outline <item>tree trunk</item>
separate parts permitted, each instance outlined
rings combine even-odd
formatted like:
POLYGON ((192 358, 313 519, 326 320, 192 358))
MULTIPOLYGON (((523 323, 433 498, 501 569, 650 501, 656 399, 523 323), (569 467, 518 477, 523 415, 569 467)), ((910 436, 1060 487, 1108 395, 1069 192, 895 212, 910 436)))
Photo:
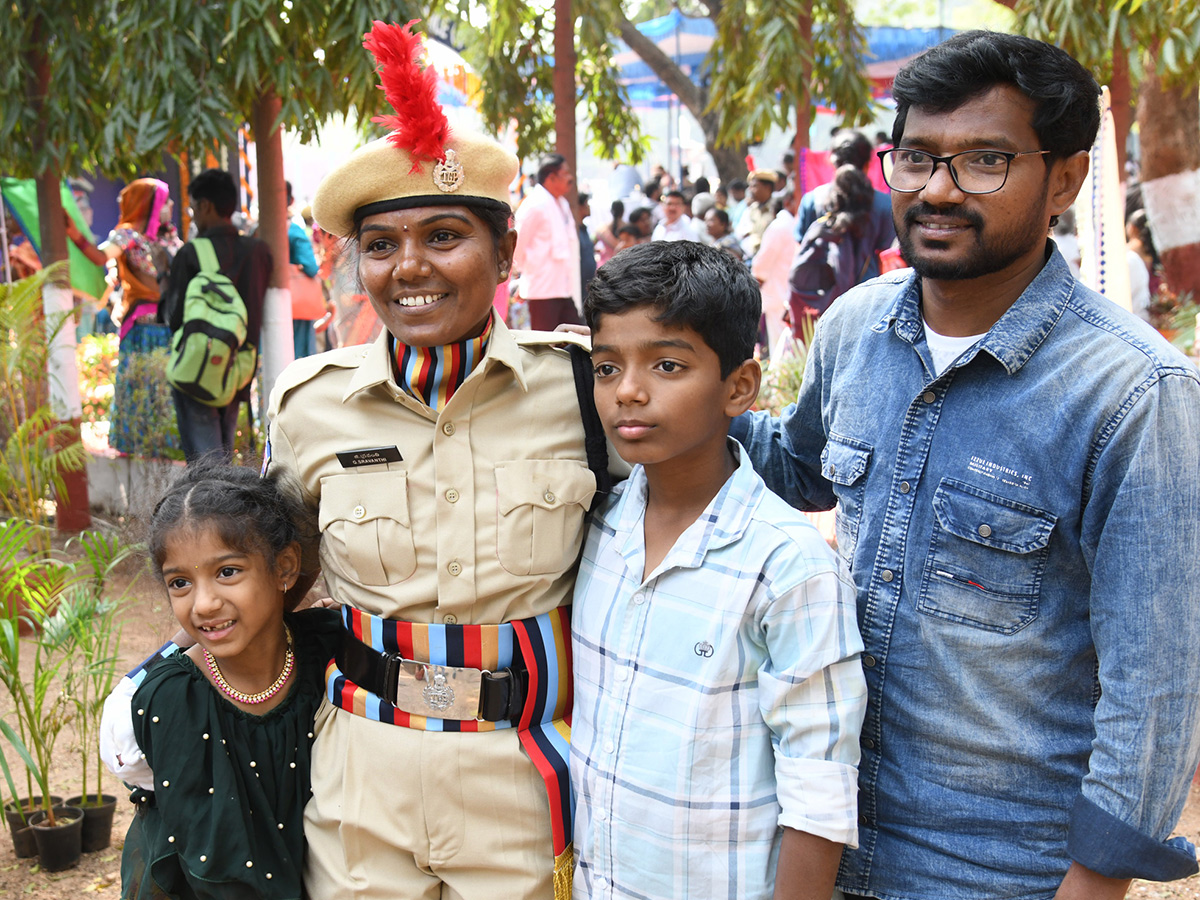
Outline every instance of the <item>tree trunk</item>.
MULTIPOLYGON (((803 71, 800 83, 801 87, 796 107, 796 132, 794 146, 796 165, 795 171, 796 179, 794 190, 802 194, 813 187, 802 182, 802 173, 806 170, 802 163, 809 146, 809 135, 812 123, 812 112, 811 97, 808 87, 812 81, 812 62, 807 60, 802 63, 803 71)), ((812 42, 812 29, 813 23, 811 10, 800 12, 799 25, 802 42, 810 46, 812 42)))
MULTIPOLYGON (((57 332, 48 354, 49 398, 38 398, 40 403, 47 399, 55 419, 71 426, 74 440, 78 441, 82 410, 79 388, 74 321, 69 319, 57 332)), ((57 164, 50 164, 36 179, 42 264, 46 267, 68 259, 65 217, 61 194, 61 172, 57 164)), ((77 532, 91 526, 87 473, 85 467, 79 471, 61 472, 64 489, 56 498, 56 527, 61 532, 77 532)), ((60 316, 74 312, 68 264, 63 266, 61 274, 46 282, 43 289, 43 311, 48 320, 55 321, 60 316)), ((30 51, 36 78, 31 99, 35 108, 41 110, 50 89, 50 63, 42 48, 40 28, 34 27, 35 45, 30 51)), ((44 135, 39 135, 39 141, 44 145, 44 135)))
POLYGON ((1200 139, 1200 96, 1196 82, 1164 85, 1153 67, 1153 55, 1147 55, 1150 63, 1140 86, 1137 113, 1142 149, 1142 184, 1143 198, 1155 245, 1162 260, 1166 279, 1171 288, 1181 295, 1190 293, 1193 300, 1200 301, 1200 139))
MULTIPOLYGON (((564 157, 572 172, 576 172, 576 56, 574 44, 574 19, 571 0, 555 0, 554 57, 553 87, 554 91, 556 152, 564 157)), ((575 207, 578 197, 578 187, 576 183, 567 199, 575 207)))
POLYGON ((280 129, 277 124, 282 103, 272 88, 266 88, 256 101, 252 113, 252 125, 256 142, 259 206, 258 236, 268 244, 273 258, 273 270, 269 288, 265 296, 259 349, 262 359, 262 386, 260 401, 263 410, 280 373, 294 358, 289 270, 288 224, 285 180, 280 129))
POLYGON ((621 14, 616 23, 621 37, 655 73, 678 98, 698 122, 704 135, 706 148, 714 160, 721 183, 727 185, 730 181, 747 177, 745 159, 749 147, 743 142, 731 147, 719 147, 716 140, 719 124, 715 113, 706 113, 708 92, 695 84, 656 44, 640 32, 627 17, 621 14))
POLYGON ((1128 51, 1118 38, 1113 50, 1113 72, 1109 87, 1116 143, 1119 177, 1122 184, 1128 181, 1126 174, 1127 143, 1134 112, 1132 90, 1129 67, 1128 51))

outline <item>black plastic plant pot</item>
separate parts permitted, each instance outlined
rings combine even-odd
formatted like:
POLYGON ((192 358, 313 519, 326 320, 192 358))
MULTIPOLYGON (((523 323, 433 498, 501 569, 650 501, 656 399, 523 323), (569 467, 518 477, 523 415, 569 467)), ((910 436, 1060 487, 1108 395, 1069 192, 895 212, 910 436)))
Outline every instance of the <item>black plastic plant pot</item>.
MULTIPOLYGON (((18 817, 17 826, 13 825, 10 818, 10 832, 15 856, 19 859, 37 857, 37 847, 36 840, 31 827, 27 826, 20 826, 18 817)), ((9 816, 16 815, 9 812, 9 816)))
POLYGON ((64 806, 55 809, 56 824, 52 826, 44 823, 46 816, 44 811, 37 812, 30 819, 38 850, 40 868, 45 871, 61 871, 77 865, 82 853, 82 837, 83 811, 75 807, 64 806))
POLYGON ((111 836, 117 799, 114 795, 101 794, 101 803, 96 804, 94 795, 89 795, 86 799, 78 796, 66 799, 68 807, 77 807, 83 810, 83 818, 81 844, 83 853, 95 852, 108 848, 111 844, 111 836))
MULTIPOLYGON (((4 809, 7 822, 12 838, 15 855, 19 858, 31 858, 37 856, 37 848, 34 835, 29 826, 29 820, 34 813, 41 809, 41 796, 27 799, 23 798, 19 802, 23 810, 23 814, 11 803, 5 804, 4 809)), ((61 797, 51 795, 51 801, 57 807, 63 802, 61 797)))

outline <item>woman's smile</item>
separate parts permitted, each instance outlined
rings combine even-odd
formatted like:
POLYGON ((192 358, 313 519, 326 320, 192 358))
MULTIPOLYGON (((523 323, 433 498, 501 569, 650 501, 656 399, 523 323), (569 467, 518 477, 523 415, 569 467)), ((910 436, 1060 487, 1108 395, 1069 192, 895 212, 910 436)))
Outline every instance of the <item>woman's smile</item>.
POLYGON ((359 271, 361 282, 384 326, 400 342, 409 346, 442 346, 480 335, 491 313, 496 286, 506 278, 515 240, 497 240, 486 222, 466 206, 415 207, 379 213, 363 218, 357 237, 360 254, 359 271))

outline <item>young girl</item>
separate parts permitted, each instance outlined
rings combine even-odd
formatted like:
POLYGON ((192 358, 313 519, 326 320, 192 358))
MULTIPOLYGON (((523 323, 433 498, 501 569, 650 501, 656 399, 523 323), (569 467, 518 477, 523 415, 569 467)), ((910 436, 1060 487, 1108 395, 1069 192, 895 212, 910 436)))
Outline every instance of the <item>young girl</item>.
POLYGON ((284 593, 300 577, 302 506, 273 478, 261 478, 249 467, 188 467, 154 509, 149 549, 179 623, 196 644, 153 665, 132 697, 133 731, 154 777, 153 790, 136 789, 132 796, 137 812, 126 839, 122 861, 123 898, 300 898, 304 843, 302 813, 310 793, 309 770, 314 715, 323 693, 324 669, 340 631, 338 613, 328 609, 285 612, 284 593))

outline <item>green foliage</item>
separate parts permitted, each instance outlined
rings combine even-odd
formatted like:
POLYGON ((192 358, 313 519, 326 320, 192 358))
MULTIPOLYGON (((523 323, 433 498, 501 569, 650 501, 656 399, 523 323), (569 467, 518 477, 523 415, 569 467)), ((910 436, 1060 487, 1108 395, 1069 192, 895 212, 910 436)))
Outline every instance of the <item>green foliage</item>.
POLYGON ((849 0, 826 0, 816 5, 798 0, 759 0, 743 4, 725 3, 718 19, 718 37, 711 54, 720 62, 714 69, 709 109, 722 113, 718 140, 727 144, 742 140, 759 143, 770 126, 788 127, 790 114, 801 100, 831 104, 840 111, 844 120, 855 125, 869 120, 874 110, 864 66, 844 64, 846 60, 862 60, 866 54, 866 38, 849 0), (805 40, 800 23, 801 15, 813 16, 812 41, 805 40))
POLYGON ((197 149, 231 138, 264 88, 273 87, 282 101, 281 120, 308 140, 328 116, 354 106, 364 117, 380 111, 382 103, 370 58, 360 43, 375 18, 404 21, 424 14, 416 3, 373 0, 239 0, 199 3, 177 0, 10 0, 8 16, 0 17, 0 90, 9 101, 0 106, 0 137, 9 174, 30 177, 40 174, 52 161, 65 171, 83 169, 120 177, 159 167, 166 147, 197 149), (49 83, 44 105, 35 104, 31 91, 41 64, 48 66, 49 83))
POLYGON ((114 381, 119 341, 117 334, 90 334, 84 336, 77 345, 77 364, 79 372, 82 407, 82 421, 95 424, 106 421, 112 406, 114 389, 114 381))
POLYGON ((772 358, 764 367, 762 380, 755 408, 759 410, 765 410, 776 416, 780 415, 785 408, 796 400, 801 386, 808 355, 808 349, 811 345, 815 328, 811 320, 801 323, 801 339, 793 343, 794 352, 786 355, 779 359, 772 358))
POLYGON ((636 165, 643 161, 650 147, 649 137, 642 133, 639 121, 631 106, 626 90, 617 78, 617 73, 610 61, 617 51, 616 41, 605 26, 607 19, 585 12, 577 21, 576 33, 578 45, 577 78, 589 125, 588 144, 602 159, 616 159, 636 165))
POLYGON ((1195 356, 1196 350, 1197 315, 1200 310, 1200 304, 1197 304, 1190 294, 1185 294, 1177 298, 1177 306, 1169 325, 1169 330, 1174 332, 1171 342, 1177 349, 1189 356, 1195 356))
POLYGON ((322 121, 353 106, 363 118, 379 112, 383 103, 370 56, 362 49, 362 36, 377 18, 402 21, 422 14, 415 3, 372 0, 283 0, 234 0, 230 3, 191 3, 184 0, 125 0, 120 4, 127 26, 155 39, 157 50, 145 59, 146 73, 130 87, 130 104, 108 127, 116 133, 133 131, 161 145, 173 137, 184 147, 197 148, 215 138, 228 138, 249 115, 255 101, 268 88, 273 88, 282 103, 281 121, 307 139, 315 137, 322 121))
MULTIPOLYGON (((554 11, 515 0, 447 0, 443 10, 452 27, 454 40, 485 86, 480 113, 489 127, 498 133, 515 124, 518 156, 533 157, 552 150, 554 130, 553 50, 555 20, 554 11)), ((575 0, 575 36, 577 100, 584 105, 588 142, 601 157, 640 162, 649 146, 610 60, 614 52, 614 42, 599 0, 575 0)))
POLYGON ((119 565, 143 548, 136 545, 123 545, 116 535, 95 531, 81 533, 74 541, 83 552, 84 560, 79 566, 80 580, 59 601, 47 630, 60 629, 67 632, 74 648, 66 679, 66 691, 76 710, 78 748, 81 770, 81 794, 86 804, 89 793, 89 770, 95 773, 95 802, 99 805, 101 798, 102 763, 99 754, 99 726, 105 700, 115 686, 123 627, 116 620, 128 593, 115 597, 106 596, 106 583, 119 565))
MULTIPOLYGON (((107 584, 118 566, 141 548, 122 544, 116 536, 94 531, 84 532, 67 546, 67 551, 77 550, 78 560, 50 560, 26 553, 37 531, 28 523, 10 519, 0 524, 0 595, 7 599, 0 615, 0 682, 9 693, 16 726, 0 721, 0 731, 24 762, 29 796, 36 781, 51 822, 50 799, 51 763, 58 736, 69 722, 76 721, 82 772, 82 795, 88 796, 88 773, 95 771, 96 794, 100 793, 101 765, 98 752, 99 724, 103 703, 116 681, 121 630, 115 621, 125 596, 107 597, 107 584), (20 632, 24 622, 35 637, 22 639, 20 632), (32 648, 32 663, 22 661, 22 650, 32 648)), ((14 800, 18 794, 2 755, 0 763, 14 800)))
POLYGON ((0 527, 0 591, 7 600, 0 616, 0 682, 10 694, 18 728, 3 731, 25 763, 28 795, 33 795, 32 784, 37 781, 49 824, 54 825, 49 786, 54 749, 59 735, 73 716, 70 701, 56 683, 58 673, 69 657, 72 647, 70 636, 59 630, 45 630, 33 643, 33 661, 27 674, 21 660, 23 642, 19 634, 22 620, 39 629, 49 621, 58 596, 73 583, 74 574, 70 569, 44 559, 22 555, 23 548, 37 534, 25 523, 9 520, 0 527))
POLYGON ((978 28, 1007 32, 1013 31, 1014 19, 1011 11, 994 0, 960 0, 949 7, 937 0, 859 0, 855 5, 856 16, 864 26, 901 26, 909 28, 929 28, 944 27, 962 30, 978 28))
POLYGON ((49 407, 42 400, 46 391, 48 347, 59 330, 68 324, 69 315, 46 321, 42 313, 42 286, 60 267, 54 266, 13 284, 0 285, 0 399, 0 515, 25 520, 38 530, 34 548, 43 556, 48 549, 48 505, 53 492, 63 491, 63 472, 81 470, 86 463, 86 451, 68 425, 56 423, 49 407))
POLYGON ((474 5, 470 0, 446 3, 448 16, 455 21, 454 37, 467 61, 474 67, 484 86, 480 110, 487 126, 499 132, 513 122, 517 123, 517 154, 523 157, 535 156, 553 149, 554 116, 553 101, 553 16, 522 2, 514 0, 491 0, 479 5, 486 9, 486 27, 476 27, 469 23, 474 5))
POLYGON ((1129 51, 1130 71, 1135 83, 1141 78, 1146 60, 1153 55, 1155 66, 1167 82, 1197 84, 1196 66, 1200 60, 1200 5, 1191 0, 1164 0, 1147 4, 1139 0, 1017 0, 1014 8, 1019 32, 1060 45, 1106 81, 1112 74, 1112 50, 1118 43, 1129 51))
POLYGON ((119 68, 122 55, 116 21, 116 0, 57 0, 53 4, 31 0, 10 0, 6 16, 0 16, 0 94, 6 98, 0 109, 0 142, 5 148, 5 173, 21 177, 35 177, 53 163, 67 172, 81 166, 117 174, 120 167, 112 157, 119 155, 117 146, 105 141, 104 128, 112 103, 119 103, 119 68), (50 74, 43 102, 37 102, 39 73, 44 71, 50 74))

